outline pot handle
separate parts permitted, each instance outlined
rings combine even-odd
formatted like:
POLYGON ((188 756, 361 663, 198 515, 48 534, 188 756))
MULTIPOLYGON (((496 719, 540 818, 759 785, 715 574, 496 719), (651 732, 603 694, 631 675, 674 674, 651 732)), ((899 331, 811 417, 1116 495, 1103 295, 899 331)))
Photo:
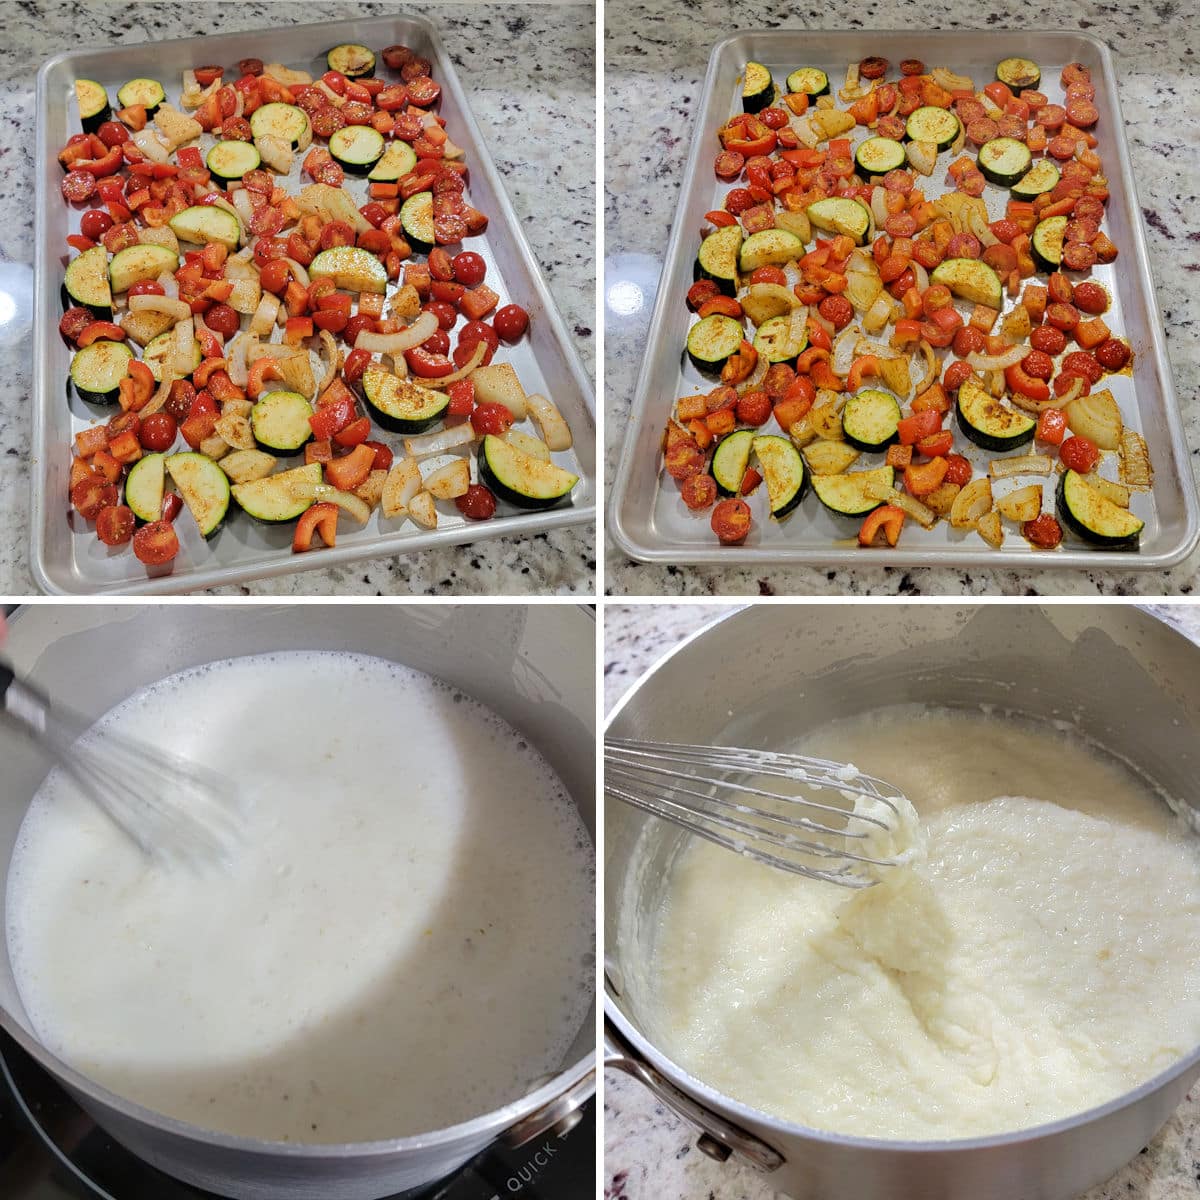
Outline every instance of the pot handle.
POLYGON ((621 1071, 636 1079, 674 1112, 701 1132, 696 1146, 702 1153, 720 1162, 727 1161, 734 1154, 760 1172, 769 1173, 781 1167, 785 1161, 784 1157, 760 1139, 701 1104, 677 1088, 635 1051, 606 1016, 604 1040, 605 1067, 621 1071))
POLYGON ((596 1070, 593 1068, 574 1084, 548 1103, 522 1119, 499 1135, 498 1141, 503 1145, 515 1149, 547 1133, 562 1137, 577 1125, 583 1117, 583 1107, 596 1091, 596 1070))

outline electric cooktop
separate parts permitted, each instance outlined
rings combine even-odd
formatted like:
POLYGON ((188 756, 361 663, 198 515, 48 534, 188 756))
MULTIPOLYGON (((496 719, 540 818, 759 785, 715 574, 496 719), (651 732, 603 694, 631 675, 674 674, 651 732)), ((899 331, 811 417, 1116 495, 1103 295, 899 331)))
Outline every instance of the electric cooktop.
MULTIPOLYGON (((5 1200, 221 1200, 211 1193, 191 1187, 147 1165, 110 1138, 39 1065, 0 1032, 0 1199, 5 1200)), ((586 1103, 582 1121, 562 1137, 548 1134, 515 1151, 493 1146, 449 1178, 427 1188, 398 1194, 390 1200, 573 1200, 595 1194, 595 1124, 594 1099, 586 1103)))

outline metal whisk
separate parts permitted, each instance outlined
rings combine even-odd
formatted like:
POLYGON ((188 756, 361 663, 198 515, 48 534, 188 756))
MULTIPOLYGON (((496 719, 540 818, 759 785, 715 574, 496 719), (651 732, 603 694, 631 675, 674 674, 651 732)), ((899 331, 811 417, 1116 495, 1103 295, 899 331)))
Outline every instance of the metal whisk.
POLYGON ((82 738, 92 723, 56 703, 27 681, 16 677, 8 664, 0 661, 0 718, 32 739, 66 773, 89 799, 96 803, 149 858, 198 866, 227 858, 240 840, 240 814, 236 793, 230 782, 217 772, 132 739, 103 730, 82 738))
POLYGON ((865 844, 875 831, 894 834, 899 826, 903 793, 888 783, 866 775, 845 764, 799 755, 747 749, 650 742, 613 738, 605 740, 605 790, 608 795, 675 824, 700 837, 766 865, 851 888, 869 887, 878 881, 877 871, 895 865, 895 858, 871 856, 865 844), (789 795, 755 786, 764 777, 784 778, 811 791, 831 790, 830 804, 804 794, 789 795), (836 801, 847 795, 880 802, 886 817, 857 811, 836 801))

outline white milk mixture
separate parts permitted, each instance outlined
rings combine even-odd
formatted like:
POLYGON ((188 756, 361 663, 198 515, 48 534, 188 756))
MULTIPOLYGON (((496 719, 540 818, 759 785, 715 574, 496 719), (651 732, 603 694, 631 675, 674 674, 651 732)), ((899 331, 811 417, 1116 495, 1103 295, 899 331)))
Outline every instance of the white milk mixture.
POLYGON ((487 709, 431 677, 367 656, 293 652, 222 662, 171 677, 121 704, 100 722, 219 769, 240 783, 251 804, 246 840, 230 865, 200 876, 149 864, 100 812, 65 783, 47 783, 32 804, 14 853, 8 890, 8 942, 21 997, 38 1034, 65 1061, 125 1098, 200 1126, 264 1139, 327 1143, 375 1140, 423 1132, 471 1118, 519 1097, 538 1077, 559 1068, 591 1005, 595 870, 590 839, 558 778, 521 736, 487 709))
POLYGON ((935 1139, 997 1134, 1068 1116, 1127 1092, 1196 1047, 1200 1034, 1200 858, 1164 803, 1133 777, 1068 736, 994 718, 897 710, 826 727, 802 748, 896 783, 915 804, 927 847, 908 865, 885 873, 885 882, 857 893, 761 867, 695 838, 679 857, 656 934, 649 1033, 689 1072, 734 1098, 779 1117, 827 1130, 882 1138, 935 1139))

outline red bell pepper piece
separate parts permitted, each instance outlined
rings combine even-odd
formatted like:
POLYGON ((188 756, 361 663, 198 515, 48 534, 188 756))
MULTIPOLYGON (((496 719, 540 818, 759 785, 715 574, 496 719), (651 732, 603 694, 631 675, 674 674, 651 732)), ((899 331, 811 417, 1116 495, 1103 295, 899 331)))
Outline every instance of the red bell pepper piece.
POLYGON ((345 448, 353 448, 365 443, 371 431, 371 423, 369 417, 363 416, 354 420, 343 429, 334 435, 333 440, 339 446, 345 448))
POLYGON ((283 340, 285 344, 298 345, 306 338, 313 336, 314 330, 313 322, 311 317, 289 317, 286 321, 283 340))
POLYGON ((896 545, 906 517, 904 510, 892 505, 882 505, 867 515, 862 524, 858 537, 859 544, 864 547, 876 546, 879 532, 883 532, 887 545, 892 547, 896 545))
POLYGON ((199 147, 180 147, 176 154, 177 161, 180 168, 191 170, 204 170, 204 162, 199 147))
POLYGON ((310 441, 305 446, 305 465, 316 463, 326 464, 333 459, 332 442, 328 438, 317 441, 310 441))
POLYGON ((1029 375, 1024 371, 1022 364, 1018 363, 1010 366, 1005 370, 1005 377, 1007 385, 1013 392, 1017 392, 1039 402, 1048 400, 1050 396, 1049 385, 1044 381, 1029 375))
POLYGON ((469 416, 475 404, 475 385, 469 378, 460 380, 450 385, 447 390, 450 402, 446 415, 457 417, 469 416))
POLYGON ((293 541, 293 553, 302 553, 311 549, 313 533, 317 532, 327 547, 333 547, 336 543, 337 520, 339 511, 337 505, 331 502, 322 502, 313 505, 302 514, 297 523, 293 541))
POLYGON ((98 340, 124 341, 127 336, 123 328, 110 321, 97 320, 84 327, 76 339, 76 344, 81 348, 85 347, 98 340))
POLYGON ((246 390, 247 396, 251 399, 256 399, 264 389, 266 379, 283 380, 283 375, 277 362, 269 357, 256 360, 248 371, 246 390))
POLYGON ((373 448, 360 444, 344 457, 334 459, 324 467, 325 482, 342 491, 351 491, 361 485, 367 478, 373 468, 375 453, 373 448))
POLYGON ((904 475, 905 489, 912 495, 916 497, 927 495, 937 489, 944 480, 948 469, 947 460, 943 457, 937 457, 924 464, 912 465, 905 469, 904 475))
POLYGON ((353 396, 348 396, 326 403, 322 403, 308 419, 315 438, 322 440, 330 439, 349 425, 356 417, 356 409, 353 396))
POLYGON ((942 428, 942 413, 930 407, 901 420, 898 425, 899 440, 902 445, 915 445, 924 438, 936 433, 942 428))
POLYGON ((949 454, 953 446, 953 433, 948 430, 942 430, 920 439, 916 446, 919 453, 929 458, 944 457, 949 454))

